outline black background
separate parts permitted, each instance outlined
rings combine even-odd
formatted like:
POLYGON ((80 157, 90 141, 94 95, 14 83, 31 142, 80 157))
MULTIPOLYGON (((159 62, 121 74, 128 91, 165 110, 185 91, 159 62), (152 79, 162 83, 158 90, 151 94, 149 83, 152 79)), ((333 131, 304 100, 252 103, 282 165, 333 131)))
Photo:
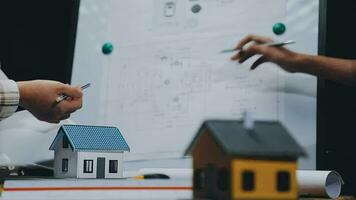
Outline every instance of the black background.
MULTIPOLYGON (((317 114, 317 169, 332 169, 340 172, 345 182, 343 189, 343 194, 351 194, 356 195, 356 88, 332 82, 318 79, 317 114)), ((356 1, 352 0, 343 0, 339 1, 331 0, 320 0, 320 26, 319 49, 319 54, 328 56, 352 59, 356 58, 356 1)))
POLYGON ((12 79, 17 80, 45 79, 56 80, 66 83, 70 83, 72 63, 73 63, 73 55, 75 42, 76 28, 79 4, 79 0, 0 0, 0 59, 3 71, 12 79))

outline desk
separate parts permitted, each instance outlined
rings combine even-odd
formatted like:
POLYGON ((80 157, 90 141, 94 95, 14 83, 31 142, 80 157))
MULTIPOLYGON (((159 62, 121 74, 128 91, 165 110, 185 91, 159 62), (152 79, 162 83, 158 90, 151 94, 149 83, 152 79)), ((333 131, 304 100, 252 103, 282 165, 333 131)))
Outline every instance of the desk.
MULTIPOLYGON (((190 199, 192 196, 191 185, 191 181, 182 179, 183 180, 145 180, 117 179, 99 179, 95 180, 83 179, 38 179, 36 180, 10 180, 5 182, 5 190, 0 198, 0 200, 13 199, 34 199, 38 200, 45 199, 50 199, 54 200, 67 199, 75 200, 82 199, 94 200, 121 199, 183 199, 190 199)), ((299 200, 327 200, 327 198, 307 198, 303 197, 299 200)), ((338 200, 356 200, 356 198, 348 196, 338 198, 338 200)))
POLYGON ((183 179, 179 180, 144 180, 122 179, 34 179, 30 180, 11 180, 5 181, 3 191, 0 200, 30 199, 37 200, 44 200, 53 199, 51 200, 68 199, 76 200, 83 199, 89 200, 112 199, 163 199, 186 199, 192 197, 191 182, 192 181, 183 179))

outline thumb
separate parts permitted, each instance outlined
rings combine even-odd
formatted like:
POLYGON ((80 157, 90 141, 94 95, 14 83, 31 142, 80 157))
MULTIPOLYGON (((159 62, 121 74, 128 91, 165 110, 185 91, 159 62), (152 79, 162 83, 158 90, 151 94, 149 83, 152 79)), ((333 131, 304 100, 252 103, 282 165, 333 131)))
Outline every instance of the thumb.
POLYGON ((62 84, 61 88, 60 86, 60 90, 59 92, 66 95, 70 97, 77 98, 81 98, 83 95, 82 90, 78 87, 71 86, 66 84, 62 84))

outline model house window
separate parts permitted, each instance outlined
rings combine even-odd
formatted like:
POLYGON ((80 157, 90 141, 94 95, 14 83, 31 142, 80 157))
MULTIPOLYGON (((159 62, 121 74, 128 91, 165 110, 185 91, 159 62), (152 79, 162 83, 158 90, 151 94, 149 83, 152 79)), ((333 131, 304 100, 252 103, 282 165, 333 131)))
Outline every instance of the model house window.
POLYGON ((68 159, 62 159, 62 172, 68 172, 68 159))
POLYGON ((286 192, 290 190, 290 173, 287 171, 278 171, 277 176, 277 190, 281 192, 286 192))
POLYGON ((118 171, 118 160, 109 160, 109 173, 117 173, 118 171))
POLYGON ((93 173, 93 160, 84 160, 84 171, 83 169, 84 173, 93 173))
POLYGON ((64 136, 63 139, 63 148, 68 148, 68 140, 66 136, 64 136))
POLYGON ((246 170, 242 172, 242 189, 245 191, 250 191, 254 190, 255 186, 255 173, 253 171, 249 170, 246 170))
POLYGON ((205 181, 206 177, 204 171, 201 169, 196 169, 194 172, 193 183, 194 181, 194 186, 193 186, 195 190, 199 190, 203 189, 205 185, 205 181))
POLYGON ((217 186, 219 190, 223 191, 227 191, 228 190, 230 185, 229 172, 227 168, 220 168, 218 172, 217 182, 217 186))

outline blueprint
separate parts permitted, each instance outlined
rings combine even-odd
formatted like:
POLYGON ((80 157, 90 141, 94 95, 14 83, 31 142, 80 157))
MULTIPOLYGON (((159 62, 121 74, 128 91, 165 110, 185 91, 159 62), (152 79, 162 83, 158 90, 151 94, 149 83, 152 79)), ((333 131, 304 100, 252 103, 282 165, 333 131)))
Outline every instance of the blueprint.
POLYGON ((272 26, 278 22, 286 22, 287 0, 281 0, 122 0, 101 0, 100 4, 93 0, 83 0, 81 3, 75 59, 72 79, 74 83, 92 82, 92 87, 85 91, 83 110, 75 116, 76 123, 85 123, 116 126, 121 130, 132 150, 124 159, 132 160, 170 157, 180 157, 205 119, 241 119, 243 112, 248 111, 257 119, 285 121, 286 117, 286 106, 285 83, 289 84, 284 72, 272 64, 265 64, 252 72, 248 68, 259 57, 254 57, 243 65, 230 61, 231 53, 221 54, 221 50, 233 48, 241 38, 250 33, 269 36, 276 40, 295 39, 286 37, 288 35, 277 36, 272 33, 272 26), (106 42, 114 43, 114 52, 109 55, 102 55, 100 46, 106 42))

